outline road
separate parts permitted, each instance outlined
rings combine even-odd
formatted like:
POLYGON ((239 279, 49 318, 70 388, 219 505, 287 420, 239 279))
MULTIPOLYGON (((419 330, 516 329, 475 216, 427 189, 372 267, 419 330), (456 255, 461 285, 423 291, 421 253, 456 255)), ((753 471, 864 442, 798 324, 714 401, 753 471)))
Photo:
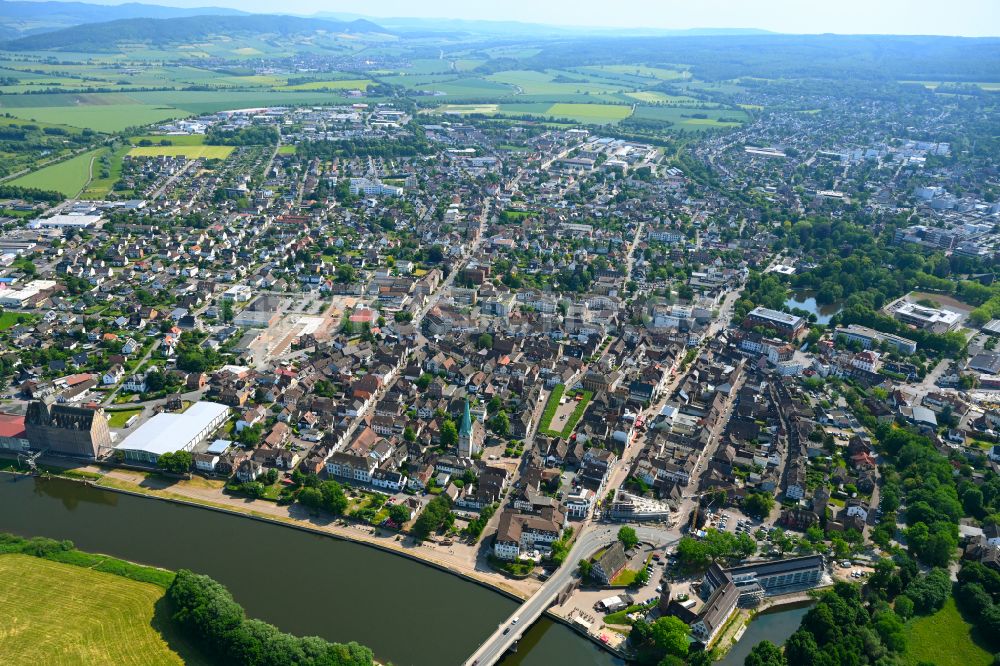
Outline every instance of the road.
MULTIPOLYGON (((565 562, 538 591, 501 624, 497 629, 465 662, 466 666, 493 666, 515 644, 523 634, 555 601, 561 592, 573 582, 576 570, 573 564, 615 541, 619 525, 585 525, 581 534, 567 556, 565 562)), ((643 526, 634 526, 640 539, 658 545, 672 545, 677 539, 666 539, 665 531, 643 526)))
POLYGON ((177 180, 188 170, 195 160, 189 160, 174 174, 164 181, 162 185, 147 198, 151 201, 155 201, 177 180))
POLYGON ((102 405, 111 405, 121 389, 126 380, 133 374, 139 374, 154 351, 159 348, 161 341, 156 339, 137 364, 134 371, 125 375, 121 381, 116 385, 112 392, 110 392, 102 402, 102 405))

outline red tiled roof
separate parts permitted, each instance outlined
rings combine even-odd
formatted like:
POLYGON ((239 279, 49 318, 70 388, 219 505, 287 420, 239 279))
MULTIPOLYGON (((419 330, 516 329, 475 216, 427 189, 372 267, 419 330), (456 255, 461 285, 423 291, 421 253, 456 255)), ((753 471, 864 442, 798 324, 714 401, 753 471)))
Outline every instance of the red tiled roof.
POLYGON ((25 434, 25 419, 24 415, 20 415, 0 413, 0 437, 24 438, 25 434))

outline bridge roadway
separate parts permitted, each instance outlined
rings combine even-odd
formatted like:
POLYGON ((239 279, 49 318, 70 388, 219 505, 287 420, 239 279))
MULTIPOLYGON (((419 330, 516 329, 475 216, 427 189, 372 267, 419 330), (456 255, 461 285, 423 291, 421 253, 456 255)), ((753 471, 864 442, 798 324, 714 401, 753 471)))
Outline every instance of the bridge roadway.
MULTIPOLYGON (((588 557, 601 548, 610 544, 615 540, 620 524, 598 524, 585 527, 567 556, 562 566, 552 574, 542 587, 498 627, 465 662, 465 666, 493 666, 521 637, 527 630, 555 601, 571 582, 580 559, 588 557), (512 623, 517 617, 517 624, 512 623)), ((672 544, 678 540, 674 533, 665 528, 657 528, 639 525, 630 525, 635 528, 640 540, 659 546, 672 544)))

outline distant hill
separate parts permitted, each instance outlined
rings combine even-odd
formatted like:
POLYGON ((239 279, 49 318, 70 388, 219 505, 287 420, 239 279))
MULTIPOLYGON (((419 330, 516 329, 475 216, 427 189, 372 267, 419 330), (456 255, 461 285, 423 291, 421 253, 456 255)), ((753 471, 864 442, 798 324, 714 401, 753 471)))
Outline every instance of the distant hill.
POLYGON ((106 52, 117 50, 116 45, 125 42, 141 42, 159 46, 200 40, 210 36, 273 35, 287 36, 316 34, 321 32, 339 34, 387 33, 385 29, 366 20, 334 21, 279 15, 246 14, 234 15, 219 15, 214 14, 161 19, 133 18, 79 25, 55 31, 32 35, 1 43, 0 49, 14 51, 48 51, 106 52))
POLYGON ((371 17, 366 15, 342 12, 317 12, 315 17, 344 20, 357 19, 366 19, 374 21, 386 28, 398 33, 458 33, 513 37, 603 35, 712 36, 771 34, 769 31, 751 28, 712 28, 670 29, 637 27, 625 28, 605 28, 593 26, 568 26, 512 21, 410 17, 371 17))
POLYGON ((80 2, 31 1, 1 1, 0 6, 0 35, 9 38, 56 30, 77 25, 132 18, 172 18, 210 14, 215 15, 244 15, 242 11, 217 7, 182 8, 136 3, 129 3, 118 5, 99 5, 80 2))

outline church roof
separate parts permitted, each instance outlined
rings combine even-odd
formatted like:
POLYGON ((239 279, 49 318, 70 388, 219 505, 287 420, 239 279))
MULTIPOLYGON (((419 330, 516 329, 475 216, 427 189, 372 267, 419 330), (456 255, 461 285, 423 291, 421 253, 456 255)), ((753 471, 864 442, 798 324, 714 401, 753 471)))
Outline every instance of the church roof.
POLYGON ((471 436, 472 432, 472 423, 470 409, 468 400, 466 398, 464 405, 464 411, 459 434, 461 436, 471 436))

